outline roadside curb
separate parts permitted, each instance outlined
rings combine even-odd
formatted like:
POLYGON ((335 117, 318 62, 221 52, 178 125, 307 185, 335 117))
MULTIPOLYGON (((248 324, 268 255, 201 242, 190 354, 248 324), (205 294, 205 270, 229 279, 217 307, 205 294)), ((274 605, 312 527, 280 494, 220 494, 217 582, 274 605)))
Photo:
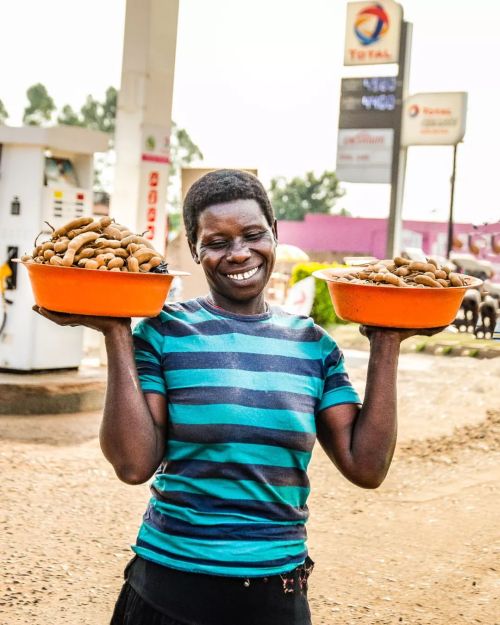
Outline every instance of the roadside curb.
POLYGON ((56 372, 0 373, 0 415, 30 415, 57 414, 81 412, 90 412, 102 409, 103 405, 106 386, 106 369, 82 366, 77 370, 56 372))

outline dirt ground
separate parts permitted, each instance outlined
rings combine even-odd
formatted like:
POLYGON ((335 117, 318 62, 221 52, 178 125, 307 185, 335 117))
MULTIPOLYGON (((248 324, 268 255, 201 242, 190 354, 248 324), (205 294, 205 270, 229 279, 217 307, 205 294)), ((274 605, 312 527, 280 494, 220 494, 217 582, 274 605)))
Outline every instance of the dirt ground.
MULTIPOLYGON (((318 446, 311 465, 312 494, 310 500, 309 549, 316 564, 309 591, 314 625, 389 625, 403 623, 414 625, 500 625, 500 470, 500 359, 447 358, 421 355, 401 355, 399 381, 400 436, 393 464, 386 482, 374 492, 359 489, 341 477, 318 446)), ((97 437, 99 415, 91 412, 72 415, 16 417, 0 417, 0 468, 2 479, 0 526, 2 565, 0 572, 0 625, 106 625, 120 586, 123 567, 131 556, 129 545, 134 539, 149 495, 147 485, 131 487, 119 482, 100 452, 97 437)), ((346 360, 356 387, 361 391, 367 367, 364 353, 348 351, 346 360)))

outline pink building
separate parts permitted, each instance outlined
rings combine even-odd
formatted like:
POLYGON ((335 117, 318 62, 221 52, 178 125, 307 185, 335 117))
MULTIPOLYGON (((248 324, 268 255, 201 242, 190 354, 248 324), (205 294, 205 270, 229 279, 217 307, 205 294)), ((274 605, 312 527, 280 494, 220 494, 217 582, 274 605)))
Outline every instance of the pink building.
MULTIPOLYGON (((317 214, 308 214, 304 221, 280 221, 278 225, 279 242, 296 245, 308 252, 315 259, 341 258, 346 255, 366 255, 384 259, 386 252, 387 228, 387 220, 379 218, 357 218, 317 214)), ((454 227, 454 238, 462 243, 462 247, 454 246, 456 252, 469 253, 473 250, 477 251, 476 258, 491 261, 500 267, 500 223, 475 227, 471 224, 457 223, 454 227), (499 251, 494 252, 494 247, 499 251)), ((426 254, 446 256, 448 232, 448 224, 443 222, 403 220, 402 247, 410 247, 421 248, 426 254)))

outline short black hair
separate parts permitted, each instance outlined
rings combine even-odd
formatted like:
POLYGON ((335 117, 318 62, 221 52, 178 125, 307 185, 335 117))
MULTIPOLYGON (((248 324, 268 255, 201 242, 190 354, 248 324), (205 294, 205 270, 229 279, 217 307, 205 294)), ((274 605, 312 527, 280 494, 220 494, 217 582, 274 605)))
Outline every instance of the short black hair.
POLYGON ((230 169, 222 169, 207 173, 193 184, 186 195, 183 206, 183 216, 187 237, 190 243, 196 243, 199 217, 200 213, 209 206, 241 199, 253 199, 258 203, 269 225, 273 227, 275 216, 271 203, 263 186, 256 176, 248 172, 230 169))

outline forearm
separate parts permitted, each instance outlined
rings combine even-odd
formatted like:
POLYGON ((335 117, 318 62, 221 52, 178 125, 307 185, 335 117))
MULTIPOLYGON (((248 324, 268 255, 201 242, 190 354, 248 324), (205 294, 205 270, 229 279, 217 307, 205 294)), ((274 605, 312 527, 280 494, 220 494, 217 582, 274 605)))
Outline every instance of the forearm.
POLYGON ((357 483, 369 487, 378 486, 386 476, 394 453, 397 435, 397 369, 400 345, 399 338, 396 333, 375 331, 370 340, 370 352, 364 401, 352 428, 350 451, 351 460, 357 483))
POLYGON ((119 478, 128 483, 141 483, 149 479, 161 460, 164 447, 164 437, 156 424, 140 387, 135 364, 132 337, 129 326, 122 325, 115 328, 105 334, 105 340, 108 362, 108 380, 103 417, 100 432, 100 445, 105 456, 113 466, 119 478))

